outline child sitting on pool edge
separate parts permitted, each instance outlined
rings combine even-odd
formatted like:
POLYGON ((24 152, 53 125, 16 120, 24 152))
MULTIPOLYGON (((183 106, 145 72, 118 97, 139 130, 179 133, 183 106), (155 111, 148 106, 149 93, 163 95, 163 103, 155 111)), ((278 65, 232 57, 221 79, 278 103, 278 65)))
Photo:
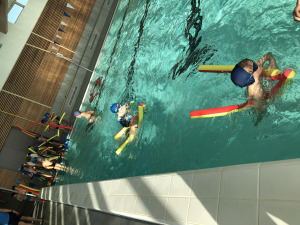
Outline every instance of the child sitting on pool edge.
POLYGON ((137 122, 138 124, 138 114, 137 114, 134 116, 133 116, 129 114, 130 112, 126 109, 128 108, 128 104, 126 103, 123 105, 117 103, 113 103, 110 108, 111 112, 116 113, 117 113, 118 117, 118 122, 124 127, 130 127, 130 134, 135 135, 135 132, 138 127, 137 122))

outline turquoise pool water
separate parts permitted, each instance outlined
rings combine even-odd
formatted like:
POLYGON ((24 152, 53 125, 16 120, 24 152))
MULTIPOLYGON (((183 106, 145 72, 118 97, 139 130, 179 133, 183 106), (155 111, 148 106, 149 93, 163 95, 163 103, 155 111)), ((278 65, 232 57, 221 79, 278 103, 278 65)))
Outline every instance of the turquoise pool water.
MULTIPOLYGON (((300 123, 299 116, 300 106, 299 83, 300 52, 296 49, 300 45, 298 36, 300 24, 293 21, 292 14, 295 1, 285 0, 274 3, 270 0, 263 1, 229 0, 211 0, 201 1, 123 0, 119 4, 88 91, 88 96, 83 100, 82 110, 95 110, 100 117, 93 127, 86 128, 88 123, 84 118, 76 121, 76 130, 72 136, 71 148, 67 156, 68 164, 73 170, 59 176, 62 180, 59 184, 75 183, 124 177, 180 171, 295 158, 300 157, 299 145, 300 123), (234 64, 245 57, 256 60, 269 51, 273 52, 279 67, 283 69, 288 66, 298 73, 281 98, 275 100, 260 123, 254 124, 258 116, 251 110, 222 117, 191 120, 188 113, 193 110, 211 108, 244 103, 246 99, 244 90, 233 85, 228 74, 198 73, 197 66, 203 64, 234 64), (115 141, 113 136, 122 128, 108 108, 115 102, 124 102, 131 98, 135 99, 134 110, 141 101, 146 103, 147 111, 144 117, 144 123, 135 142, 126 147, 120 156, 114 154, 123 141, 115 141), (102 81, 101 96, 97 95, 90 104, 89 98, 96 80, 101 77, 102 81)), ((93 92, 99 92, 99 85, 93 92)))

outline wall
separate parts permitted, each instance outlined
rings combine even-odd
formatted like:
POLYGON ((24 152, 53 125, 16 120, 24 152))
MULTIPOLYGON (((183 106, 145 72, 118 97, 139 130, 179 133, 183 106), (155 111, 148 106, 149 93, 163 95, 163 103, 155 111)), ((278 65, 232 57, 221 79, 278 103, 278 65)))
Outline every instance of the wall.
POLYGON ((0 152, 0 168, 2 168, 14 171, 18 171, 21 165, 25 162, 25 158, 28 153, 27 147, 33 145, 34 141, 32 137, 28 136, 20 131, 19 129, 13 127, 10 131, 10 132, 0 152))
POLYGON ((1 73, 0 80, 0 88, 1 90, 5 82, 13 68, 22 50, 34 27, 48 0, 29 0, 22 12, 16 23, 17 24, 8 23, 8 33, 6 34, 0 33, 0 41, 2 44, 0 51, 0 75, 1 73))
MULTIPOLYGON (((29 125, 41 119, 45 113, 50 111, 69 66, 70 62, 66 60, 49 53, 51 51, 62 54, 69 59, 72 58, 93 7, 95 0, 80 1, 74 0, 50 0, 46 5, 36 24, 25 45, 23 44, 23 49, 16 62, 0 93, 0 125, 2 129, 0 129, 0 149, 3 144, 12 126, 17 125, 36 133, 41 133, 45 128, 39 124, 28 129, 29 125), (67 12, 72 18, 64 16, 64 12, 67 12), (72 5, 73 9, 67 7, 67 2, 72 5), (57 41, 60 45, 54 45, 52 41, 57 41), (61 25, 62 19, 68 26, 61 25), (61 27, 65 32, 57 31, 61 27), (31 101, 25 100, 21 97, 32 100, 31 101), (61 39, 55 35, 59 34, 61 39), (63 46, 69 50, 62 48, 63 46), (54 46, 56 50, 52 49, 54 46)), ((4 44, 0 51, 0 63, 5 63, 6 58, 3 54, 4 44)), ((31 14, 35 14, 29 3, 38 1, 36 0, 30 0, 25 8, 32 10, 31 14)), ((18 22, 22 23, 24 18, 19 17, 18 22)), ((10 30, 7 35, 15 32, 10 30)), ((5 45, 8 48, 8 39, 5 45)), ((5 36, 1 35, 0 41, 5 36)), ((19 42, 15 38, 13 42, 19 42)), ((16 33, 13 37, 18 37, 16 33)), ((0 73, 2 73, 0 65, 0 73)))

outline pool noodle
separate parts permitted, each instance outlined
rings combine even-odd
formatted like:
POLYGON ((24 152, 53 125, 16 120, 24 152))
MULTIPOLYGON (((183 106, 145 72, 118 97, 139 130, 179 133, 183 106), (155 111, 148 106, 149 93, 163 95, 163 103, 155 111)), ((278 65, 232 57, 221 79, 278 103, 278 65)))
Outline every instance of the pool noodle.
POLYGON ((41 120, 37 121, 29 126, 28 128, 30 128, 35 125, 41 122, 41 120))
POLYGON ((116 140, 123 136, 129 128, 130 127, 123 127, 114 137, 115 141, 116 140))
MULTIPOLYGON (((238 105, 234 105, 230 106, 208 109, 193 111, 190 112, 190 116, 192 119, 201 118, 214 117, 219 116, 223 116, 236 112, 251 108, 253 106, 251 102, 246 102, 246 103, 238 105)), ((285 83, 289 82, 295 75, 295 71, 294 71, 290 69, 285 70, 281 75, 281 70, 275 69, 269 69, 264 68, 264 76, 268 77, 272 80, 278 80, 278 83, 271 89, 270 93, 266 93, 265 99, 269 98, 273 95, 277 93, 281 86, 285 83)), ((221 66, 203 65, 205 66, 200 66, 199 65, 198 70, 202 72, 214 72, 218 71, 220 73, 226 71, 232 72, 228 70, 234 66, 221 66)))
POLYGON ((202 110, 192 111, 190 112, 190 116, 192 119, 201 118, 213 117, 222 116, 228 115, 228 114, 241 111, 248 109, 253 106, 251 102, 247 102, 239 105, 234 105, 228 106, 202 110))
POLYGON ((19 126, 16 126, 16 128, 20 129, 22 132, 32 137, 33 137, 37 136, 35 134, 28 131, 27 131, 19 126))
MULTIPOLYGON (((117 149, 116 154, 119 155, 120 155, 128 143, 133 141, 135 136, 136 135, 131 134, 121 146, 117 149)), ((143 120, 143 116, 145 107, 146 107, 145 103, 141 103, 138 107, 138 114, 139 116, 138 127, 142 124, 143 120)))
POLYGON ((205 72, 222 73, 229 73, 233 70, 234 66, 235 65, 200 65, 198 68, 199 72, 205 72))
POLYGON ((38 189, 31 188, 27 186, 20 184, 19 183, 19 188, 24 189, 22 190, 26 190, 35 194, 39 195, 40 190, 38 189))
POLYGON ((69 129, 73 130, 74 128, 75 127, 71 127, 59 125, 55 124, 47 123, 45 124, 51 126, 55 127, 69 129))

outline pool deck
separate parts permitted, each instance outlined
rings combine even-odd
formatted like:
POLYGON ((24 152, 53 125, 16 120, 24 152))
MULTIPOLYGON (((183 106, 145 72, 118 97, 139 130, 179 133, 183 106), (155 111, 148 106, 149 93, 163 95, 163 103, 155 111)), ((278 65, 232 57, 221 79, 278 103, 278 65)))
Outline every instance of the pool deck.
MULTIPOLYGON (((111 24, 115 11, 120 0, 96 0, 88 21, 86 25, 73 57, 69 67, 63 81, 53 105, 50 111, 60 115, 65 112, 64 120, 65 119, 69 120, 71 124, 76 120, 73 114, 74 111, 79 109, 80 107, 94 70, 96 66, 102 47, 105 42, 107 33, 111 24)), ((46 133, 45 136, 50 136, 53 134, 46 133)))
POLYGON ((97 210, 88 209, 69 205, 47 201, 43 203, 36 203, 34 215, 37 218, 44 218, 43 225, 49 225, 53 224, 58 225, 73 225, 77 224, 84 225, 94 225, 98 224, 113 225, 150 225, 156 223, 151 223, 139 220, 117 215, 105 213, 97 210))
POLYGON ((96 210, 151 222, 166 224, 199 225, 273 225, 299 224, 300 218, 300 181, 299 177, 300 171, 300 159, 294 159, 273 162, 259 163, 225 167, 147 176, 126 178, 113 180, 66 185, 43 188, 40 194, 41 198, 55 202, 79 206, 83 208, 96 210))

